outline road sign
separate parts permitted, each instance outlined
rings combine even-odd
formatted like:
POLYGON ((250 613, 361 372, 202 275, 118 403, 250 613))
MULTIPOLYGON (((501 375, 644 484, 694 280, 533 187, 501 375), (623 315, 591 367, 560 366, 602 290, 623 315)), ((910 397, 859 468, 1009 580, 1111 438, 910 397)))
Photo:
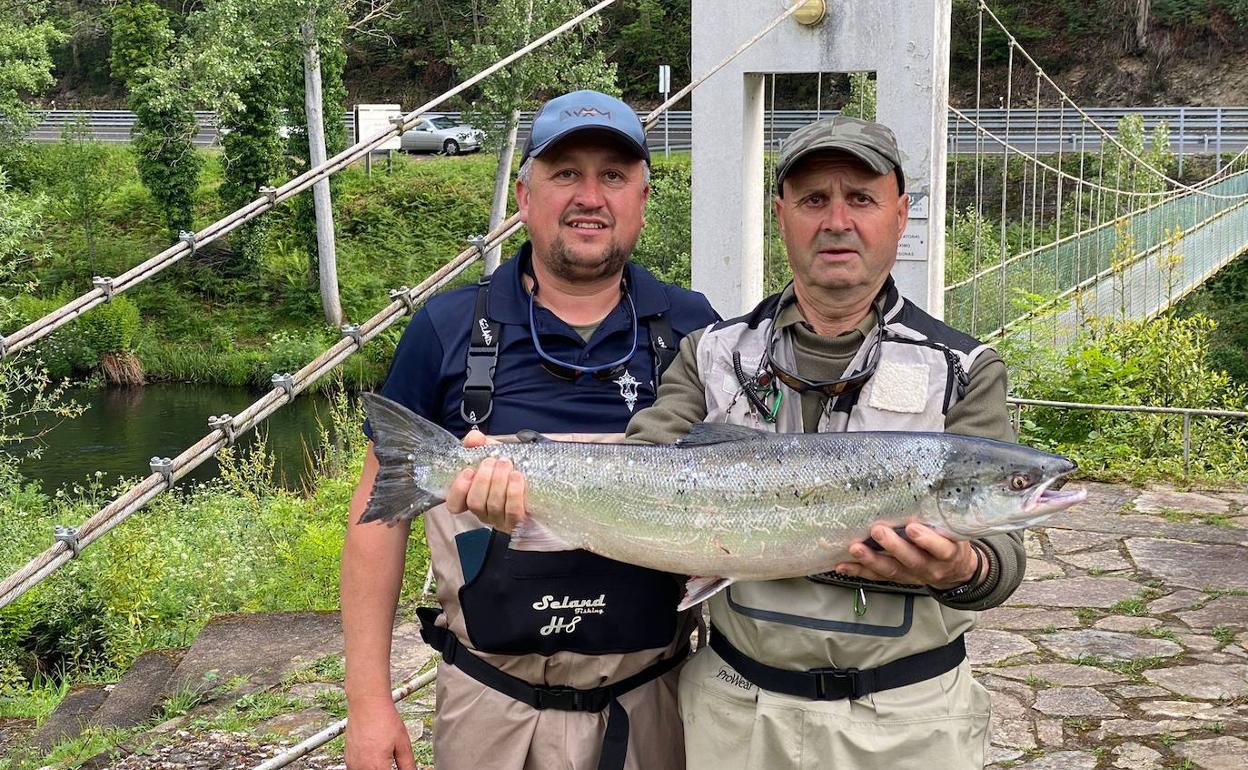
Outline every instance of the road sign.
POLYGON ((670 65, 659 65, 659 75, 658 92, 666 94, 670 93, 671 77, 671 69, 670 65))
MULTIPOLYGON (((391 127, 391 118, 403 115, 401 106, 397 104, 356 104, 355 109, 356 131, 357 141, 391 127)), ((400 138, 395 136, 376 148, 378 150, 400 149, 400 138)))

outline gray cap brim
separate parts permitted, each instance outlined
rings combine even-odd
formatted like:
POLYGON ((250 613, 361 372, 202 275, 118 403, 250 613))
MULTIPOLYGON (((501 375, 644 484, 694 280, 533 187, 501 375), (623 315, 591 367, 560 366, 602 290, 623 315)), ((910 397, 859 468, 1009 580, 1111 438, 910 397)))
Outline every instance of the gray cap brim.
POLYGON ((899 164, 895 164, 884 155, 873 148, 861 143, 845 140, 824 140, 796 154, 777 170, 776 191, 780 193, 784 179, 802 159, 819 152, 844 152, 862 160, 867 166, 880 175, 885 175, 895 172, 900 188, 904 190, 904 174, 899 164))

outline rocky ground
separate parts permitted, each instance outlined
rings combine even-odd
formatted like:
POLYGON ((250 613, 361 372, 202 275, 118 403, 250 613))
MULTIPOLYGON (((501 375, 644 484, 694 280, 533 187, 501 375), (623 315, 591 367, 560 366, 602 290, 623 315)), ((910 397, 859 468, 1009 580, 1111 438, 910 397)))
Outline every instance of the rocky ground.
MULTIPOLYGON (((1244 770, 1248 760, 1248 491, 1181 492, 1091 483, 1089 503, 1050 526, 1027 534, 1029 565, 1026 581, 1008 605, 985 613, 968 644, 979 678, 993 693, 991 767, 1039 770, 1106 770, 1110 768, 1244 770)), ((217 699, 124 742, 119 751, 98 756, 86 765, 94 770, 146 770, 251 768, 343 716, 340 659, 332 655, 286 674, 278 685, 233 699, 217 699)), ((433 767, 429 742, 434 690, 431 686, 401 704, 422 767, 433 767)), ((407 623, 395 634, 396 673, 427 667, 430 653, 407 623)), ((340 739, 290 767, 332 770, 344 768, 340 739)), ((15 722, 0 727, 0 748, 20 746, 33 725, 15 722)))

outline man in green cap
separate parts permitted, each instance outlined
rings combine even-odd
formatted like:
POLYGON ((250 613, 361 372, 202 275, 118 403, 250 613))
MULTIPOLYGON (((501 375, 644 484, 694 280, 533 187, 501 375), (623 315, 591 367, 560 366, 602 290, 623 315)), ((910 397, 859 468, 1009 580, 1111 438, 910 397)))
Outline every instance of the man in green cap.
MULTIPOLYGON (((711 641, 682 672, 680 694, 689 768, 758 770, 789 767, 969 769, 982 767, 988 742, 989 693, 972 678, 963 640, 979 611, 1002 603, 1022 579, 1026 557, 1017 533, 958 543, 914 522, 900 532, 877 524, 870 542, 850 547, 855 560, 827 574, 786 580, 733 584, 710 599, 711 641)), ((795 280, 744 316, 713 325, 683 341, 678 359, 665 375, 656 404, 630 421, 629 438, 658 444, 676 440, 696 421, 725 422, 776 432, 889 431, 945 431, 1013 441, 1006 404, 1006 368, 995 351, 930 316, 900 295, 890 275, 909 212, 902 162, 893 133, 882 124, 836 116, 800 128, 784 142, 777 163, 774 209, 795 280)))
MULTIPOLYGON (((785 580, 735 583, 710 597, 711 641, 682 670, 679 693, 688 768, 713 770, 807 768, 962 770, 984 766, 991 698, 971 676, 963 639, 979 611, 1000 604, 1019 586, 1026 557, 1017 532, 958 543, 917 522, 902 528, 872 527, 869 540, 850 546, 853 559, 829 573, 785 580)), ((739 318, 716 323, 683 339, 677 359, 664 375, 655 404, 630 420, 628 438, 649 443, 672 443, 698 421, 729 423, 775 432, 888 431, 945 431, 1011 441, 1004 363, 993 350, 927 314, 900 295, 890 275, 909 214, 902 162, 892 131, 880 124, 836 116, 801 128, 785 141, 778 159, 774 208, 793 274, 793 283, 739 318)), ((523 496, 502 488, 474 493, 501 511, 523 511, 523 496)))

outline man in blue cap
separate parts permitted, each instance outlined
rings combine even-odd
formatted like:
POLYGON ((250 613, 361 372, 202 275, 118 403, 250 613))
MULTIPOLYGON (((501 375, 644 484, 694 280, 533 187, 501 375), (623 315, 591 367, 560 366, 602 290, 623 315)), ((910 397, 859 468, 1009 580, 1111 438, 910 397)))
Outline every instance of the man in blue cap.
MULTIPOLYGON (((434 298, 408 323, 381 393, 461 436, 473 429, 504 436, 528 429, 550 434, 622 434, 631 416, 653 402, 659 378, 685 335, 718 319, 703 296, 661 282, 628 260, 639 236, 649 189, 649 155, 642 126, 634 111, 615 97, 580 90, 548 101, 535 117, 516 185, 516 199, 531 240, 488 279, 434 298)), ((683 738, 675 696, 678 667, 686 656, 691 617, 674 612, 682 586, 673 576, 604 559, 582 551, 546 553, 508 551, 508 515, 482 518, 440 506, 423 515, 442 610, 420 610, 423 637, 440 652, 433 748, 438 769, 683 770, 683 738)), ((352 504, 342 566, 342 610, 347 662, 348 724, 345 755, 349 770, 414 770, 409 736, 390 697, 389 653, 392 626, 402 577, 407 528, 357 524, 374 482, 377 463, 371 449, 352 504)), ((474 474, 506 479, 513 475, 506 463, 485 462, 474 474)))

